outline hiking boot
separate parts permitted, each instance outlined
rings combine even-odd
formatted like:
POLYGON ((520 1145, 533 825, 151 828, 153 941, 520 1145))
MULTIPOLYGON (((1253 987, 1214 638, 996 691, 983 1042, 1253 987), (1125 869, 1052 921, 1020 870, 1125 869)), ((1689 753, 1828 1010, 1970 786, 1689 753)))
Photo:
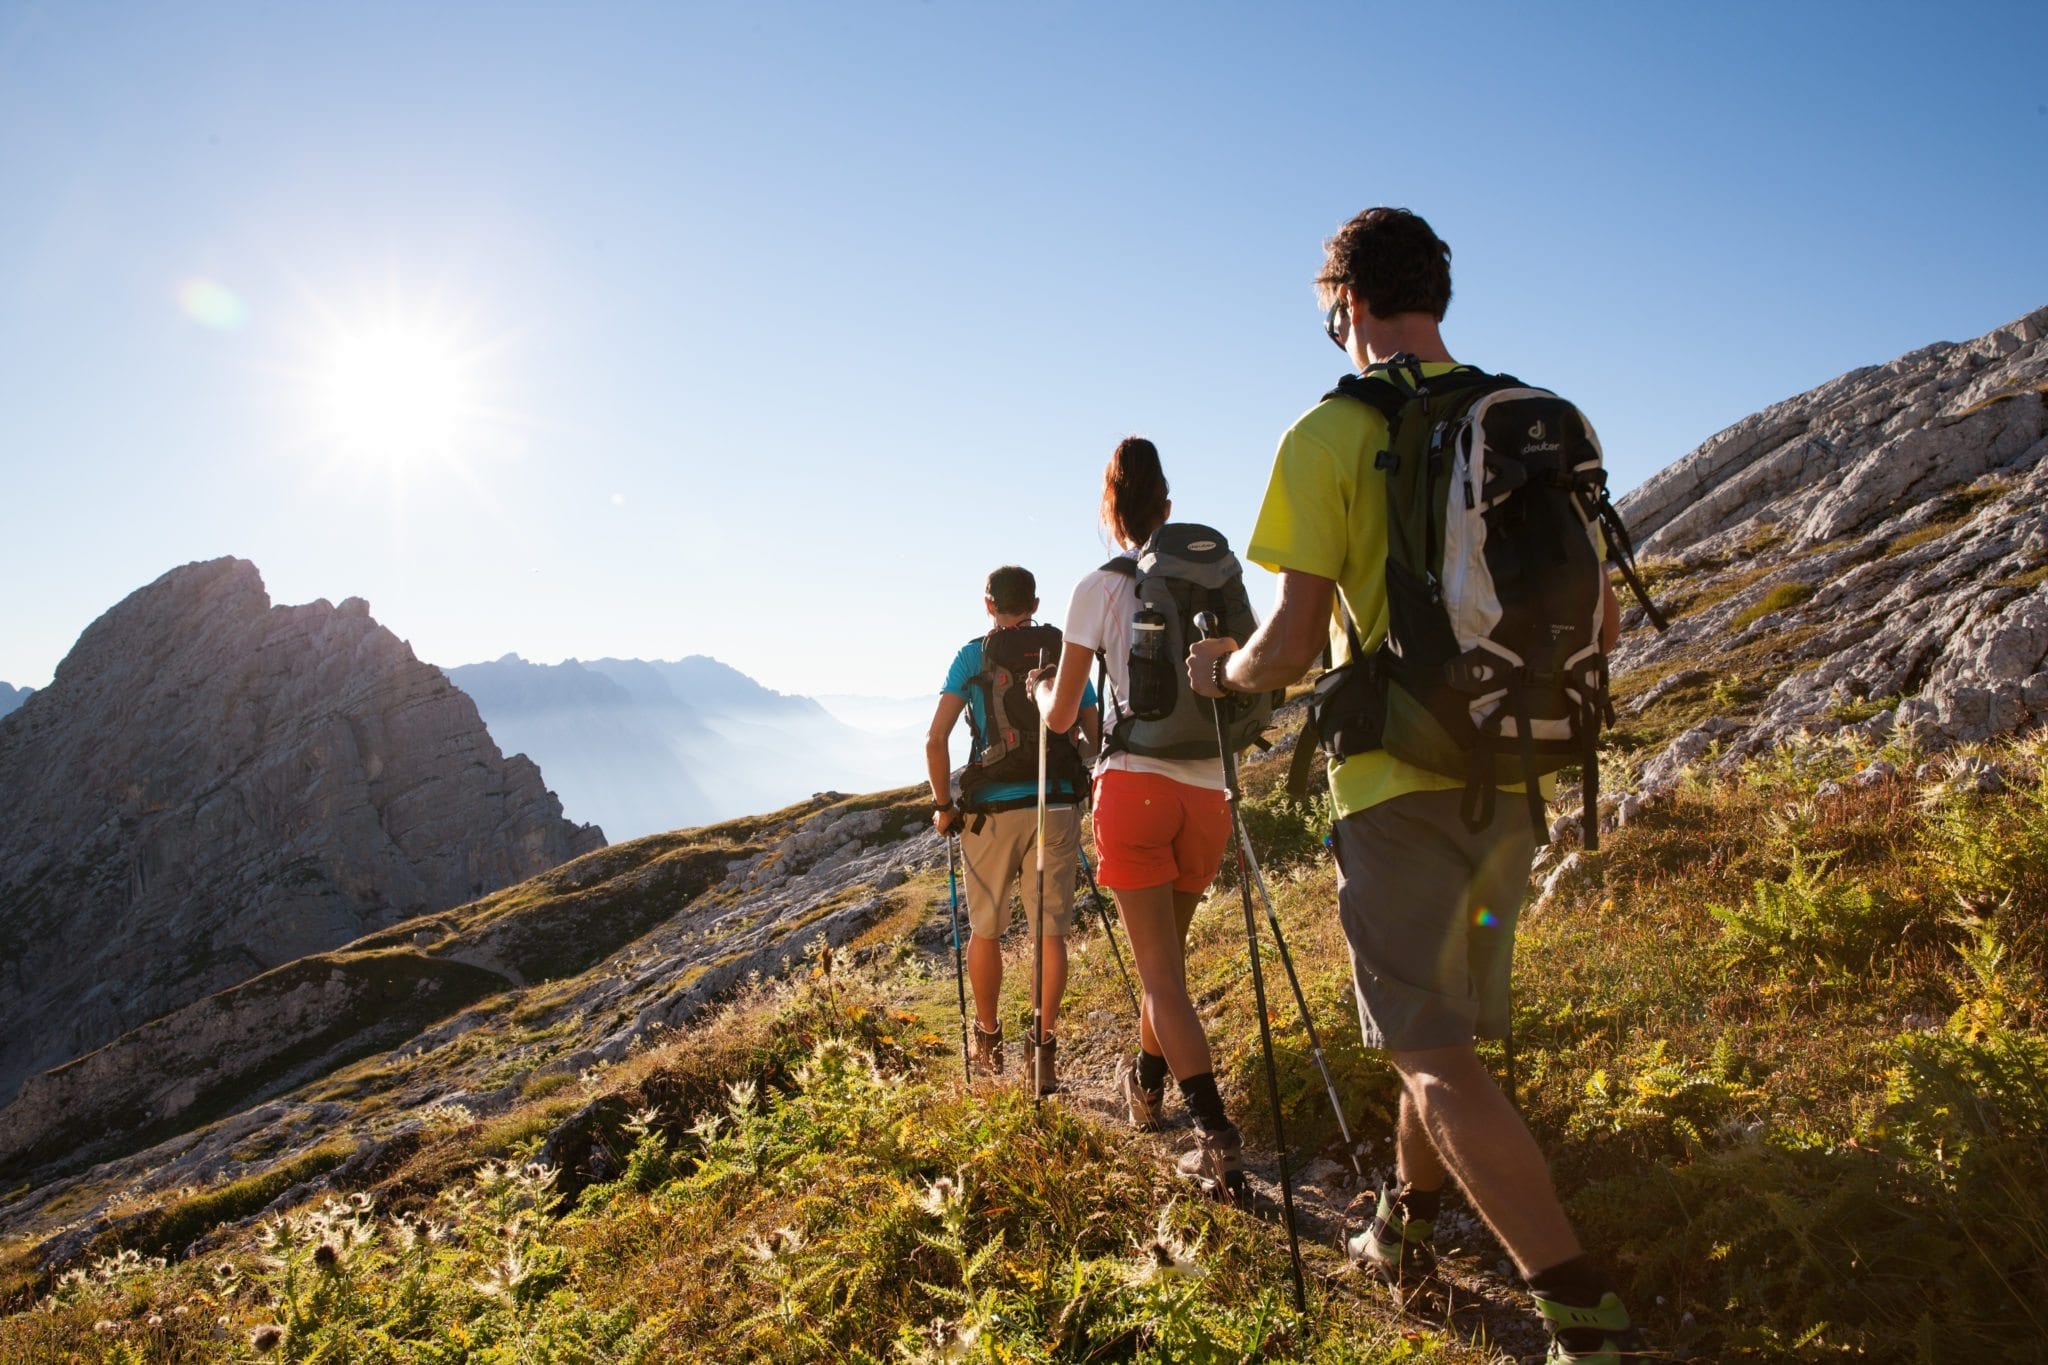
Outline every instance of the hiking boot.
POLYGON ((1432 1244, 1434 1221, 1409 1216, 1398 1191, 1383 1185, 1379 1191, 1377 1209, 1367 1229, 1346 1242, 1351 1259, 1397 1288, 1424 1280, 1435 1272, 1436 1258, 1432 1244))
POLYGON ((1241 1133, 1234 1124, 1214 1132, 1197 1125, 1194 1131, 1196 1146, 1181 1156, 1177 1163, 1177 1172, 1183 1176, 1202 1181, 1208 1192, 1221 1201, 1242 1204, 1248 1202, 1248 1188, 1243 1170, 1241 1133))
POLYGON ((1041 1096, 1055 1092, 1057 1088, 1056 1061, 1057 1038, 1047 1037, 1033 1042, 1030 1048, 1029 1072, 1035 1081, 1037 1094, 1041 1096))
POLYGON ((973 1028, 973 1043, 970 1057, 976 1076, 991 1077, 1001 1075, 1004 1069, 1003 1044, 1003 1031, 1000 1025, 992 1031, 984 1031, 977 1023, 973 1028))
POLYGON ((1126 1104, 1129 1119, 1134 1128, 1147 1132, 1159 1130, 1163 1121, 1164 1088, 1146 1089, 1140 1084, 1135 1063, 1127 1056, 1119 1065, 1116 1084, 1126 1104))
POLYGON ((1574 1305, 1532 1293, 1535 1306, 1552 1333, 1546 1365, 1620 1365, 1624 1361, 1638 1358, 1639 1345, 1628 1312, 1616 1293, 1605 1291, 1598 1306, 1589 1307, 1574 1305))

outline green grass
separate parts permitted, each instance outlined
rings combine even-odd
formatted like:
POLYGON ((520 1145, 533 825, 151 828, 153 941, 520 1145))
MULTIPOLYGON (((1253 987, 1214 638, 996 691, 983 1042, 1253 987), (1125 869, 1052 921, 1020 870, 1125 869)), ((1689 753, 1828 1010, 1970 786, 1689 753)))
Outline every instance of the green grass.
POLYGON ((337 1141, 306 1151, 266 1171, 190 1195, 145 1212, 134 1221, 110 1230, 88 1246, 89 1253, 100 1257, 131 1249, 144 1255, 175 1255, 212 1227, 256 1213, 294 1185, 328 1172, 354 1154, 356 1148, 353 1142, 337 1141))
MULTIPOLYGON (((129 1259, 85 1265, 36 1310, 0 1319, 0 1360, 220 1360, 265 1323, 289 1327, 277 1359, 870 1360, 1241 1360, 1485 1360, 1486 1351, 1391 1314, 1355 1277, 1311 1276, 1309 1316, 1288 1312, 1280 1228, 1182 1198, 1143 1143, 1055 1102, 1039 1114, 1013 1090, 969 1095, 959 1089, 952 973, 904 941, 944 903, 944 875, 913 881, 856 944, 604 1071, 598 1096, 560 1091, 492 1122, 430 1133, 354 1202, 300 1211, 262 1247, 245 1235, 206 1264, 129 1259), (1162 1234, 1200 1274, 1147 1275, 1162 1234), (544 1141, 558 1168, 532 1169, 544 1141)), ((1850 742, 1812 744, 1759 758, 1734 777, 1693 780, 1575 864, 1518 938, 1515 1026, 1519 1099, 1584 1240, 1618 1275, 1656 1350, 1704 1361, 2033 1360, 2048 1329, 2048 771, 2039 739, 1994 751, 2014 789, 1991 797, 1889 782, 1820 800, 1816 789, 1882 755, 1910 771, 1913 755, 1850 742)), ((1331 867, 1315 850, 1322 814, 1262 796, 1258 817, 1269 882, 1354 1131, 1385 1156, 1396 1089, 1384 1060, 1359 1046, 1331 867)), ((1228 1104, 1253 1137, 1272 1131, 1235 894, 1222 894, 1196 917, 1187 966, 1228 1104)), ((1336 1153, 1337 1126, 1276 964, 1268 957, 1282 1105, 1298 1163, 1336 1153)), ((1129 1012, 1110 959, 1089 941, 1075 954, 1068 1017, 1129 1012)), ((1274 759, 1248 770, 1246 787, 1271 792, 1274 759)), ((1311 1268, 1334 1269, 1328 1248, 1309 1248, 1311 1268)))
POLYGON ((124 1348, 167 1363, 218 1359, 220 1331, 233 1350, 272 1349, 280 1360, 880 1361, 970 1345, 975 1359, 1483 1360, 1482 1352, 1386 1318, 1378 1300, 1349 1283, 1315 1284, 1312 1314, 1299 1319, 1284 1305, 1285 1249, 1269 1228, 1237 1213, 1193 1202, 1135 1140, 1051 1104, 1041 1112, 1013 1088, 970 1096, 953 1081, 951 1041, 915 1031, 917 1015, 893 1002, 908 980, 820 969, 797 985, 754 997, 718 1019, 716 1032, 639 1059, 582 1127, 556 1131, 573 1162, 560 1170, 530 1164, 531 1143, 505 1161, 476 1162, 450 1133, 376 1190, 271 1221, 258 1239, 199 1264, 110 1257, 65 1278, 35 1311, 0 1320, 0 1358, 113 1361, 124 1348))
POLYGON ((1891 539, 1883 549, 1886 555, 1902 553, 1942 538, 1970 521, 1980 507, 2004 494, 2012 486, 2010 477, 1987 477, 1967 487, 1950 491, 1942 496, 1925 524, 1891 539))
POLYGON ((1738 631, 1771 614, 1788 610, 1809 600, 1816 591, 1813 585, 1790 581, 1773 587, 1754 603, 1736 614, 1730 622, 1730 630, 1738 631))
POLYGON ((1709 717, 1742 715, 1752 703, 1765 697, 1794 670, 1794 652, 1822 632, 1820 625, 1805 623, 1785 626, 1731 648, 1725 636, 1709 640, 1624 678, 1616 688, 1617 709, 1623 711, 1620 724, 1607 735, 1610 746, 1625 753, 1653 749, 1709 717), (1626 703, 1658 681, 1682 670, 1697 670, 1702 676, 1687 684, 1670 690, 1641 712, 1626 714, 1626 703))

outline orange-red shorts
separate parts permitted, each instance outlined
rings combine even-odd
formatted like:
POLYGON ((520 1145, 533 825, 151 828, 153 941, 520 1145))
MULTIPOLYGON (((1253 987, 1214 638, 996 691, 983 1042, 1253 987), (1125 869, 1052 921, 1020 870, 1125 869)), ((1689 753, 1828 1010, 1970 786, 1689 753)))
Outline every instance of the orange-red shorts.
POLYGON ((1201 892, 1213 881, 1230 840, 1231 822, 1226 796, 1222 791, 1189 785, 1155 773, 1111 769, 1095 778, 1093 823, 1098 854, 1100 884, 1113 889, 1136 890, 1170 884, 1178 892, 1201 892))

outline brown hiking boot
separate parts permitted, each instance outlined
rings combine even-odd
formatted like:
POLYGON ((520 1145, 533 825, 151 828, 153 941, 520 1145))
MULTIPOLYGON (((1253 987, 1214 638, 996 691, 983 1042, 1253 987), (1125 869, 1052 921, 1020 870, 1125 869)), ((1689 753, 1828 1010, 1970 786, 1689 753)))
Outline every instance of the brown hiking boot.
POLYGON ((1140 1084, 1135 1063, 1127 1055, 1119 1064, 1116 1084, 1126 1106, 1129 1119, 1134 1128, 1147 1132, 1159 1130, 1163 1120, 1164 1088, 1147 1089, 1140 1084))
POLYGON ((1207 1192, 1220 1201, 1239 1204, 1247 1202, 1248 1188, 1243 1170, 1241 1133, 1234 1124, 1220 1130, 1210 1131, 1197 1125, 1194 1131, 1196 1146, 1181 1156, 1177 1163, 1177 1172, 1183 1176, 1201 1181, 1207 1192))
POLYGON ((1035 1079, 1037 1095, 1053 1094, 1057 1088, 1056 1063, 1057 1038, 1048 1037, 1034 1043, 1030 1049, 1031 1058, 1030 1067, 1031 1076, 1035 1079))
POLYGON ((1001 1075, 1004 1068, 1003 1045, 1003 1031, 1000 1025, 992 1031, 984 1031, 977 1023, 973 1028, 973 1043, 971 1053, 971 1060, 976 1076, 992 1077, 1001 1075))

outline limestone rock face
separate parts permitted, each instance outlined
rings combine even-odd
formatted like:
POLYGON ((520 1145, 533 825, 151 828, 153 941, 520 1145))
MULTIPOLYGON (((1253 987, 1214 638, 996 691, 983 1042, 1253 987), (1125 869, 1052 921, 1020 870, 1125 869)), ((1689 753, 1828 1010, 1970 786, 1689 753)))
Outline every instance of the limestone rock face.
POLYGON ((413 915, 453 906, 604 845, 596 827, 571 825, 530 760, 500 754, 469 699, 372 618, 362 599, 273 608, 255 565, 229 558, 179 567, 120 603, 86 630, 47 686, 0 722, 0 1104, 13 1097, 24 1077, 69 1060, 202 996, 413 915))
POLYGON ((1641 629, 1641 612, 1624 613, 1628 630, 1614 660, 1625 715, 1677 715, 1670 698, 1717 688, 1711 717, 1685 712, 1690 728, 1645 767, 1649 786, 1665 785, 1711 750, 1730 762, 1802 730, 1857 725, 1875 739, 1906 722, 1932 747, 2010 732, 2048 718, 2048 308, 2044 307, 1969 343, 1931 345, 1884 365, 1861 369, 1765 410, 1722 432, 1624 498, 1619 506, 1677 619, 1665 635, 1641 629))
POLYGON ((28 1079, 14 1103, 0 1109, 0 1188, 28 1187, 0 1204, 0 1238, 52 1227, 49 1210, 76 1203, 88 1211, 46 1248, 47 1259, 69 1256, 106 1226, 119 1192, 234 1180, 310 1146, 347 1138, 369 1146, 419 1132, 422 1113, 454 1103, 483 1118, 523 1102, 529 1081, 605 1067, 671 1031, 693 1028, 717 1001, 752 978, 778 976, 856 941, 909 902, 923 902, 919 933, 945 934, 944 904, 909 880, 946 862, 945 846, 932 831, 923 787, 855 799, 825 792, 784 811, 612 845, 479 901, 411 920, 241 982, 136 1028, 80 1059, 28 1079))

